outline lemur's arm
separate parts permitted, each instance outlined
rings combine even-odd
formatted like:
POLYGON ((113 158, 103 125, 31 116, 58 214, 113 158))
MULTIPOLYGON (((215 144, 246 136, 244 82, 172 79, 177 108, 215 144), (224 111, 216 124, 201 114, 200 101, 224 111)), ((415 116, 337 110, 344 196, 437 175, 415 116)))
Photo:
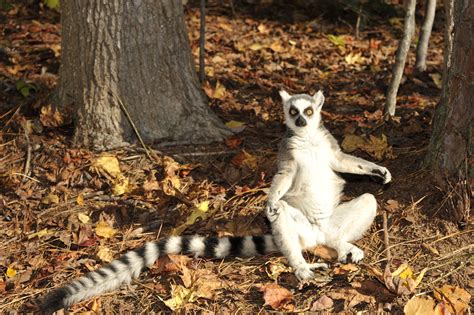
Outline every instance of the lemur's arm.
POLYGON ((392 178, 390 173, 387 168, 378 165, 374 163, 342 152, 336 140, 332 135, 328 135, 331 146, 334 156, 331 164, 332 170, 343 173, 348 173, 375 176, 380 178, 383 180, 383 184, 386 184, 390 182, 392 178))
POLYGON ((293 158, 288 157, 279 161, 278 170, 272 181, 268 197, 268 207, 273 208, 276 203, 284 196, 291 187, 297 168, 296 162, 293 158))

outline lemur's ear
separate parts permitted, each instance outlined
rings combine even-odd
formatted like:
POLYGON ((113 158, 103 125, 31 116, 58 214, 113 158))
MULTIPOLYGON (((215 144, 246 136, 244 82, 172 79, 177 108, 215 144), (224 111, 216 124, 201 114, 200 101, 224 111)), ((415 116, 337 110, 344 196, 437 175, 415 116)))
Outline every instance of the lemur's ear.
POLYGON ((285 91, 284 90, 280 90, 282 91, 279 91, 279 93, 283 101, 283 102, 287 102, 291 97, 291 95, 285 91))
POLYGON ((317 108, 322 107, 322 106, 324 102, 325 98, 322 91, 320 89, 318 92, 313 95, 313 98, 317 108))

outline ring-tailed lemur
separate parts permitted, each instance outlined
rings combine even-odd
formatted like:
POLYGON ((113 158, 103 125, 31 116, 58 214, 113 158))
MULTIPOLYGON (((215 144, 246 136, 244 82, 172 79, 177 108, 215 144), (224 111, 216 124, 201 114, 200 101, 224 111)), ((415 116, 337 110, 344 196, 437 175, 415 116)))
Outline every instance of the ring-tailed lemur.
POLYGON ((288 130, 286 138, 281 143, 278 159, 278 171, 271 184, 266 211, 267 217, 271 223, 275 244, 286 257, 300 280, 312 278, 314 265, 307 264, 302 254, 302 250, 324 244, 335 249, 340 261, 345 261, 349 253, 354 262, 360 261, 364 256, 363 251, 351 243, 362 236, 374 220, 377 205, 374 195, 366 193, 348 202, 340 203, 344 182, 335 172, 371 175, 382 178, 384 184, 391 182, 391 173, 385 168, 365 160, 343 153, 334 137, 322 126, 320 112, 325 99, 321 90, 313 96, 305 94, 289 95, 286 91, 281 91, 286 123, 288 130))
POLYGON ((282 90, 281 94, 289 133, 282 143, 279 154, 279 169, 272 182, 266 213, 272 225, 272 235, 237 237, 172 236, 156 242, 147 243, 144 247, 129 252, 120 258, 63 286, 47 294, 39 303, 42 312, 50 313, 101 293, 115 289, 137 277, 144 268, 152 265, 161 255, 181 253, 200 257, 223 258, 229 256, 252 256, 280 251, 286 256, 299 279, 307 279, 313 276, 311 269, 327 266, 321 263, 307 264, 302 255, 302 250, 320 244, 325 244, 336 249, 341 260, 345 260, 349 252, 355 262, 363 258, 363 251, 348 242, 358 239, 367 230, 374 218, 376 209, 375 199, 371 194, 366 194, 350 202, 339 204, 344 182, 333 171, 381 176, 386 184, 391 178, 387 169, 370 162, 341 153, 336 141, 320 123, 320 109, 325 99, 320 91, 313 97, 303 94, 291 96, 282 90))

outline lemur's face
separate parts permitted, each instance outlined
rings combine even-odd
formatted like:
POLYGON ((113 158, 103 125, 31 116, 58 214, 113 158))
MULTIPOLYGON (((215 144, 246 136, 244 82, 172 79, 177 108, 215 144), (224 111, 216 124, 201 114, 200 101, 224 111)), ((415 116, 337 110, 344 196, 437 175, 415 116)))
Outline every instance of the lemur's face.
POLYGON ((313 96, 305 94, 298 94, 292 96, 285 91, 280 91, 280 96, 282 97, 286 123, 289 128, 296 132, 299 132, 314 127, 318 127, 320 122, 320 111, 324 101, 324 97, 321 91, 318 92, 313 96))

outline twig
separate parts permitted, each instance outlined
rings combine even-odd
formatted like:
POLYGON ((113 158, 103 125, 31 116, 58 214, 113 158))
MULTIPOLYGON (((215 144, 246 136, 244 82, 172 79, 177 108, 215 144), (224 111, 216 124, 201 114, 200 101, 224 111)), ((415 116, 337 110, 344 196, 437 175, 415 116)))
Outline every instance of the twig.
POLYGON ((388 221, 386 211, 384 210, 382 214, 383 214, 383 227, 384 243, 386 254, 386 259, 387 259, 386 263, 386 267, 390 267, 391 257, 389 241, 388 225, 388 221))
POLYGON ((459 266, 447 273, 436 279, 432 281, 425 286, 429 287, 433 285, 433 284, 449 276, 460 269, 466 265, 466 263, 465 262, 461 262, 459 266))
POLYGON ((27 179, 32 177, 29 177, 30 173, 30 167, 31 161, 32 149, 28 133, 27 129, 29 129, 24 125, 29 123, 28 122, 28 121, 25 122, 20 124, 23 130, 27 145, 27 151, 26 160, 24 168, 24 176, 22 180, 22 182, 25 182, 26 180, 27 179))
POLYGON ((151 156, 148 149, 143 140, 130 115, 122 101, 115 93, 111 92, 109 92, 117 101, 130 123, 145 152, 150 161, 154 162, 154 160, 151 156))
POLYGON ((443 260, 449 258, 458 254, 458 253, 463 251, 467 249, 468 250, 472 249, 474 248, 474 244, 470 244, 466 246, 465 246, 454 251, 449 253, 450 254, 445 255, 441 257, 439 257, 435 260, 443 260))
POLYGON ((200 46, 199 61, 199 77, 201 84, 203 84, 205 80, 205 4, 206 0, 201 0, 200 3, 200 35, 199 42, 200 46))
POLYGON ((234 154, 238 152, 237 150, 224 150, 220 151, 202 152, 197 152, 177 153, 173 153, 169 154, 172 156, 181 157, 191 156, 190 157, 202 156, 219 155, 223 155, 234 154))
POLYGON ((391 80, 388 89, 384 113, 387 119, 391 116, 395 116, 396 98, 402 77, 405 64, 410 45, 415 29, 415 14, 416 0, 409 0, 407 4, 404 25, 403 36, 400 42, 397 50, 396 59, 391 80))

